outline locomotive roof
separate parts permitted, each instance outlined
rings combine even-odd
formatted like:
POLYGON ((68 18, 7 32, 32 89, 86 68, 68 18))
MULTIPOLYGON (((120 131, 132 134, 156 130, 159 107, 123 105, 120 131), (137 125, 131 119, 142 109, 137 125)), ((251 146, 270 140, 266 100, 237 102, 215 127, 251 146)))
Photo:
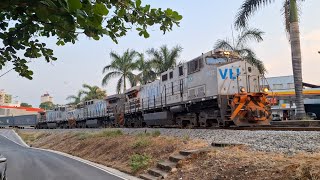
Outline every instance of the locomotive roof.
POLYGON ((126 90, 125 93, 126 94, 127 94, 131 93, 135 91, 139 91, 140 90, 140 86, 133 86, 135 87, 131 87, 131 88, 126 90))
POLYGON ((121 94, 113 94, 115 95, 110 95, 106 97, 106 100, 118 99, 122 98, 123 95, 121 94))

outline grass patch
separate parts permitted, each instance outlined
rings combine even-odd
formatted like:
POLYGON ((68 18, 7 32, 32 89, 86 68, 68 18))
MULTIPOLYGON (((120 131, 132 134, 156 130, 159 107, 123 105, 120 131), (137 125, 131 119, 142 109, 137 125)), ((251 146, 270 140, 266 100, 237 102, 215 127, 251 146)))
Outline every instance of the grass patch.
POLYGON ((157 137, 161 135, 161 132, 158 130, 154 131, 153 130, 152 135, 153 137, 157 137))
POLYGON ((21 132, 16 130, 16 131, 23 140, 25 142, 30 145, 31 144, 36 141, 46 136, 51 135, 47 133, 21 133, 21 132))
POLYGON ((145 154, 141 155, 139 154, 135 154, 131 156, 130 161, 130 166, 132 171, 135 172, 139 171, 140 170, 144 169, 148 166, 151 161, 151 156, 145 154))
POLYGON ((84 140, 89 138, 92 137, 92 134, 85 132, 77 132, 79 133, 75 133, 75 137, 76 136, 78 140, 84 140))
POLYGON ((79 132, 75 133, 75 137, 76 136, 78 140, 84 140, 89 138, 100 137, 110 138, 110 137, 114 138, 112 137, 117 137, 123 135, 123 132, 120 130, 107 130, 100 132, 96 133, 84 132, 79 132))
POLYGON ((138 140, 133 143, 132 147, 135 148, 147 147, 148 146, 151 144, 151 141, 145 137, 140 137, 138 140))
POLYGON ((182 138, 183 141, 189 141, 190 140, 190 136, 187 134, 185 134, 182 138))
POLYGON ((97 136, 102 137, 117 137, 123 135, 123 132, 120 130, 104 130, 106 131, 102 131, 100 134, 99 132, 97 136))

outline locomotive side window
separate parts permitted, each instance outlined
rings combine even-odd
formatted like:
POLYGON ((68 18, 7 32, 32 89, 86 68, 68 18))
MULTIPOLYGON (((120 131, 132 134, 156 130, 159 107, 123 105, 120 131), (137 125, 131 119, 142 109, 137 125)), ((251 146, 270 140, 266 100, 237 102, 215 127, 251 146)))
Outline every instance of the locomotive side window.
POLYGON ((226 59, 222 58, 207 57, 206 59, 206 63, 209 65, 219 64, 220 63, 225 63, 226 61, 226 59))
POLYGON ((179 69, 179 76, 182 76, 183 74, 183 66, 180 66, 179 69))
POLYGON ((166 74, 164 75, 162 75, 162 81, 166 81, 168 79, 168 75, 166 74))
POLYGON ((173 74, 172 70, 169 74, 169 78, 172 79, 173 78, 173 74))
POLYGON ((198 59, 193 60, 189 62, 188 63, 188 74, 191 74, 196 72, 200 70, 200 63, 201 59, 200 58, 198 59))

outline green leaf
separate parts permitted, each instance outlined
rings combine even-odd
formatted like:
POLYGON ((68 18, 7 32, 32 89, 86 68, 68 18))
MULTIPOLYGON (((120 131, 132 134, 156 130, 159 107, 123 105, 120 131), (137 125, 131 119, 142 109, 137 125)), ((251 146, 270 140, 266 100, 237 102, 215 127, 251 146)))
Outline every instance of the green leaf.
POLYGON ((182 16, 177 13, 179 12, 174 11, 172 14, 172 16, 175 20, 180 21, 182 18, 182 16))
POLYGON ((49 7, 53 8, 57 8, 57 6, 50 0, 43 0, 45 1, 40 1, 40 3, 41 3, 48 6, 49 7))
POLYGON ((95 5, 94 4, 93 11, 94 13, 100 15, 106 15, 110 12, 109 11, 104 4, 100 3, 99 3, 95 5))
POLYGON ((121 17, 123 17, 126 12, 124 8, 121 8, 118 12, 118 16, 121 17))
POLYGON ((149 38, 150 36, 148 32, 146 31, 143 32, 144 38, 149 38))
POLYGON ((82 7, 82 2, 81 4, 80 0, 68 0, 69 10, 72 11, 79 9, 82 7))
POLYGON ((170 16, 171 16, 173 12, 172 9, 168 8, 169 9, 165 10, 165 15, 170 16))
POLYGON ((64 41, 60 40, 56 43, 58 46, 64 46, 65 45, 64 41))
POLYGON ((140 7, 141 5, 141 0, 136 0, 136 7, 140 7))

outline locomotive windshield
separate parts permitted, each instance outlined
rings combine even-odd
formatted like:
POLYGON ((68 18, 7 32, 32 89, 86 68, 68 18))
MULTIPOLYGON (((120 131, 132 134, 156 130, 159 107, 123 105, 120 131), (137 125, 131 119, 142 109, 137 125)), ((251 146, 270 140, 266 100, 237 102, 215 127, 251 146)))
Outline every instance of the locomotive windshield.
POLYGON ((211 65, 223 63, 227 62, 226 58, 217 57, 219 58, 215 57, 207 57, 206 59, 206 63, 209 65, 211 65))

